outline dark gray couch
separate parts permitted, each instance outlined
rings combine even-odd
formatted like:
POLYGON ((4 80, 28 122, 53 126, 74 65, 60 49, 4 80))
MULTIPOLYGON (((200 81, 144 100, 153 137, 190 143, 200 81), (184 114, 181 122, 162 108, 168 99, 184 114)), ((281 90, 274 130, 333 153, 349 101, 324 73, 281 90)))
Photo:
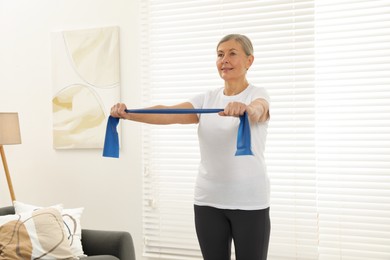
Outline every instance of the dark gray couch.
MULTIPOLYGON (((88 257, 80 259, 85 260, 119 260, 135 260, 135 254, 133 242, 130 233, 122 231, 106 231, 100 230, 82 229, 82 244, 84 252, 88 257)), ((14 208, 13 206, 9 206, 0 208, 0 216, 2 215, 15 214, 14 208)))

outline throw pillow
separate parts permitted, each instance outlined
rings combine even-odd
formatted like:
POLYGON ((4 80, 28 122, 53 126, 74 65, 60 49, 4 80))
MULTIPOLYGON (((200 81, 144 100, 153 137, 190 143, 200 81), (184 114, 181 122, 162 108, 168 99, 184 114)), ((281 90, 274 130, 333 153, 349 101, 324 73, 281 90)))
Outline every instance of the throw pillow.
MULTIPOLYGON (((22 213, 27 212, 33 211, 38 209, 47 208, 45 207, 32 205, 30 204, 23 203, 19 201, 13 201, 13 205, 15 209, 15 213, 18 214, 22 213)), ((56 204, 48 207, 50 208, 54 208, 60 211, 60 213, 63 209, 63 205, 61 204, 56 204)))
MULTIPOLYGON (((86 256, 83 250, 81 240, 81 216, 83 212, 84 208, 64 209, 62 204, 57 204, 49 207, 63 210, 62 211, 62 218, 64 223, 65 229, 70 246, 72 252, 75 256, 82 257, 86 256)), ((25 212, 34 211, 34 210, 43 208, 44 207, 24 203, 19 201, 14 201, 13 203, 15 210, 17 214, 25 212)))
POLYGON ((71 249, 73 254, 79 257, 87 256, 84 253, 82 246, 81 239, 82 234, 81 225, 80 219, 83 212, 84 208, 75 208, 73 209, 64 209, 62 213, 62 217, 64 222, 65 228, 67 234, 71 249))
POLYGON ((51 208, 45 208, 30 212, 20 214, 1 216, 0 219, 0 260, 21 259, 40 259, 44 260, 63 259, 78 259, 72 253, 65 232, 61 214, 57 209, 51 208))

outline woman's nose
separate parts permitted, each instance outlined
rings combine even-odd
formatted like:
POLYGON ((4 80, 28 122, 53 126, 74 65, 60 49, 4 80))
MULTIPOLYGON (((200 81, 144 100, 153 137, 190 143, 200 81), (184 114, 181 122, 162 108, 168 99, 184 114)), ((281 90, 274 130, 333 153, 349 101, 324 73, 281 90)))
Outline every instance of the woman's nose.
POLYGON ((228 58, 226 56, 222 59, 222 63, 225 64, 229 62, 228 58))

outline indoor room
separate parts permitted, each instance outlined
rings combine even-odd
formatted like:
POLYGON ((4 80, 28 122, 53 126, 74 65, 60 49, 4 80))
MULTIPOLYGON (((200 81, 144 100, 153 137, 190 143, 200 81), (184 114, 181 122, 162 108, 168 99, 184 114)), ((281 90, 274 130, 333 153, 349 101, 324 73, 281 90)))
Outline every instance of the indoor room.
MULTIPOLYGON (((269 237, 258 260, 390 260, 390 0, 111 0, 66 0, 0 0, 0 144, 2 159, 0 163, 0 233, 8 247, 15 251, 15 259, 21 259, 15 248, 19 248, 13 226, 5 228, 7 222, 21 220, 26 223, 22 232, 32 240, 27 247, 32 259, 79 259, 95 255, 113 255, 102 259, 147 260, 162 259, 195 260, 206 259, 207 242, 202 243, 197 216, 200 212, 197 206, 244 212, 266 210, 270 220, 269 237), (220 201, 208 203, 204 190, 208 165, 239 172, 244 168, 249 172, 246 181, 231 176, 232 190, 224 189, 225 179, 211 188, 220 201), (41 211, 57 221, 58 254, 67 251, 68 257, 55 256, 51 247, 35 237, 40 229, 37 224, 31 229, 32 222, 41 211), (227 106, 204 106, 211 90, 220 89, 227 106), (256 171, 260 161, 262 186, 250 186, 249 174, 256 171), (181 112, 157 112, 148 115, 136 110, 155 106, 159 109, 176 108, 181 112), (228 35, 243 36, 250 41, 254 51, 247 53, 245 44, 235 38, 223 40, 228 35), (230 157, 225 157, 224 135, 231 135, 228 147, 238 151, 230 157), (236 82, 236 68, 240 69, 239 79, 245 83, 242 89, 229 88, 236 82), (250 87, 258 90, 248 102, 240 99, 250 87), (248 155, 239 152, 240 142, 250 147, 248 155), (123 251, 117 249, 116 235, 121 235, 123 251), (252 196, 264 196, 264 203, 252 202, 252 196), (226 130, 219 120, 229 121, 233 128, 226 130), (110 115, 117 119, 114 126, 108 127, 110 115), (109 130, 115 141, 106 141, 109 130), (104 149, 112 149, 107 157, 102 155, 104 149), (213 128, 202 128, 207 120, 213 128), (240 200, 241 191, 248 196, 240 200), (95 231, 104 232, 100 239, 95 231), (187 108, 199 110, 190 114, 187 108)), ((242 249, 234 232, 229 229, 229 253, 234 260, 252 260, 241 255, 242 249)))

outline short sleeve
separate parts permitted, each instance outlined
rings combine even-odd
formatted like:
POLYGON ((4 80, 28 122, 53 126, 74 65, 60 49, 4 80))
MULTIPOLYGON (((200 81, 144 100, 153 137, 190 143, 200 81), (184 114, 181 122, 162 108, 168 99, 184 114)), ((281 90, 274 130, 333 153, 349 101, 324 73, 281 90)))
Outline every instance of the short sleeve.
POLYGON ((204 105, 205 95, 204 93, 200 94, 199 94, 195 96, 194 96, 187 101, 190 102, 196 110, 197 109, 203 108, 204 105))
POLYGON ((258 87, 254 88, 256 89, 254 94, 253 96, 253 100, 258 99, 260 98, 266 100, 270 105, 270 97, 266 89, 264 88, 258 87))

